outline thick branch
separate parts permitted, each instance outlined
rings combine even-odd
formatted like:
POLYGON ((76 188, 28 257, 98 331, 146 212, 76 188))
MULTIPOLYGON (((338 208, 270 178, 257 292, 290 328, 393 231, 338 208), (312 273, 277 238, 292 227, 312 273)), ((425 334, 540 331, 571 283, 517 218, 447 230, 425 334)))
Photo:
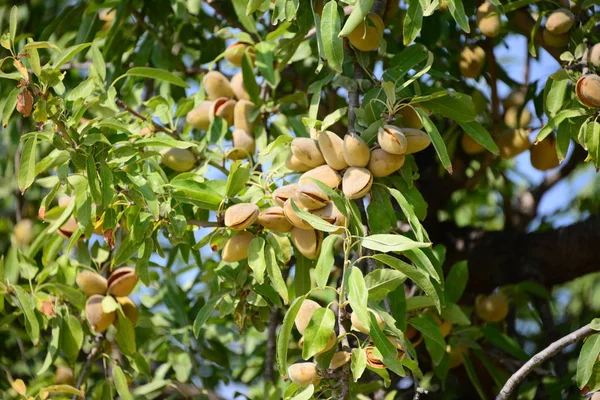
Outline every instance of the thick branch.
POLYGON ((558 353, 565 348, 577 342, 582 340, 596 332, 588 324, 553 343, 545 349, 535 355, 514 374, 507 381, 496 398, 496 400, 504 400, 509 398, 520 383, 538 366, 558 353))

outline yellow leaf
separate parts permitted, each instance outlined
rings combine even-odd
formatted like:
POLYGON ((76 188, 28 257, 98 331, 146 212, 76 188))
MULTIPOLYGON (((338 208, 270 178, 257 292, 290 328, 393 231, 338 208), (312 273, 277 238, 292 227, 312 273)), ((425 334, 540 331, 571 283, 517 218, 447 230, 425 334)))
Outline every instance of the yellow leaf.
POLYGON ((45 388, 40 391, 40 397, 45 398, 48 396, 48 393, 66 393, 76 395, 82 398, 84 398, 83 392, 70 385, 63 384, 61 385, 56 385, 50 386, 45 388))
POLYGON ((26 394, 27 388, 25 384, 22 379, 18 379, 14 381, 13 380, 12 385, 13 389, 19 394, 23 396, 26 394))

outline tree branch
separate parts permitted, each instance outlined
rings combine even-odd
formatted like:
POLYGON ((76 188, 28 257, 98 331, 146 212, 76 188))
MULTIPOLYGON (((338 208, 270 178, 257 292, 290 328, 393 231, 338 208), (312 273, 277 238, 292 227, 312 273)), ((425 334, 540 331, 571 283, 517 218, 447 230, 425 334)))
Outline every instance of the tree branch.
POLYGON ((279 308, 274 308, 271 312, 269 320, 267 335, 267 344, 265 358, 265 362, 264 379, 265 383, 268 382, 276 382, 273 365, 274 367, 276 352, 276 330, 279 323, 279 308))
POLYGON ((565 348, 597 332, 587 325, 556 341, 540 352, 535 355, 515 373, 507 381, 496 398, 496 400, 505 400, 509 398, 521 382, 538 366, 558 353, 565 348))
MULTIPOLYGON (((78 389, 80 389, 87 374, 91 366, 93 360, 100 347, 103 336, 99 335, 95 337, 95 342, 89 354, 77 380, 76 387, 78 389)), ((72 400, 77 400, 78 396, 73 394, 72 400)))

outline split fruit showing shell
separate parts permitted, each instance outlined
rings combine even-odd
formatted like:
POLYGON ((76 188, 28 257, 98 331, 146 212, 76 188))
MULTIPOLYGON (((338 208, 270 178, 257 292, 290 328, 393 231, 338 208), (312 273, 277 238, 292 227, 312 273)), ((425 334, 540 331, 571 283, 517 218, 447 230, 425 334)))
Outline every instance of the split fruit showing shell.
MULTIPOLYGON (((354 311, 351 315, 351 320, 353 328, 365 334, 369 334, 369 331, 359 320, 357 315, 354 311)), ((368 313, 370 314, 370 313, 374 314, 377 324, 380 329, 384 329, 385 325, 385 323, 379 313, 371 309, 367 309, 368 313)))
POLYGON ((370 151, 366 142, 355 132, 350 133, 345 135, 344 140, 343 152, 345 161, 350 167, 366 167, 369 161, 370 155, 370 151))
POLYGON ((115 318, 115 312, 105 313, 102 308, 103 295, 92 295, 87 301, 85 306, 85 310, 86 318, 94 332, 99 333, 103 332, 114 322, 115 318))
POLYGON ((384 23, 380 16, 374 13, 369 13, 366 19, 355 28, 348 36, 349 43, 355 48, 361 51, 373 51, 380 47, 382 41, 384 30, 384 23))
POLYGON ((328 195, 315 183, 310 182, 297 187, 296 197, 299 203, 308 210, 315 210, 320 209, 326 206, 330 200, 328 195))
POLYGON ((279 206, 275 206, 266 209, 260 212, 258 219, 259 224, 264 227, 273 231, 285 233, 290 232, 293 226, 285 216, 283 208, 279 206))
POLYGON ((479 295, 476 299, 475 308, 476 313, 483 321, 496 323, 504 320, 508 314, 509 308, 508 298, 501 292, 497 292, 488 296, 479 295))
POLYGON ((293 154, 297 159, 302 164, 312 168, 318 167, 325 164, 325 160, 316 140, 308 138, 294 138, 290 147, 293 154))
POLYGON ((213 102, 209 101, 202 101, 198 106, 193 109, 187 114, 186 119, 187 123, 193 127, 199 129, 208 129, 210 124, 210 118, 209 116, 212 110, 213 102))
POLYGON ((228 208, 225 212, 224 221, 226 226, 235 230, 243 230, 254 224, 257 220, 259 212, 259 208, 255 204, 249 203, 239 203, 228 208))
POLYGON ((220 97, 215 100, 212 104, 211 110, 209 114, 209 118, 210 122, 214 121, 215 117, 220 117, 226 122, 228 127, 233 125, 234 119, 234 112, 236 101, 232 99, 225 97, 220 97))
POLYGON ((600 76, 593 74, 581 76, 576 85, 576 93, 579 100, 586 106, 592 108, 596 108, 600 107, 600 76))
POLYGON ((139 279, 138 275, 135 272, 134 268, 127 267, 123 267, 113 271, 109 277, 107 281, 108 288, 107 290, 107 294, 117 297, 123 297, 127 296, 132 292, 136 285, 139 279))
POLYGON ((382 360, 381 359, 378 354, 375 353, 376 348, 373 346, 369 346, 365 348, 365 351, 367 363, 370 367, 377 369, 385 369, 386 367, 382 360))
POLYGON ((249 250, 250 245, 255 236, 251 232, 244 231, 228 239, 223 248, 221 256, 223 262, 236 262, 248 258, 249 250))
POLYGON ((101 295, 106 294, 108 287, 107 281, 104 277, 97 273, 90 271, 83 271, 77 275, 76 280, 77 284, 86 296, 101 295))
POLYGON ((307 362, 303 363, 298 363, 291 365, 288 369, 287 373, 290 380, 299 386, 302 387, 306 386, 310 384, 318 378, 317 369, 317 365, 312 362, 307 362))
POLYGON ((404 165, 405 159, 405 155, 391 154, 380 148, 376 148, 371 151, 371 155, 368 163, 367 168, 372 174, 376 178, 388 176, 398 170, 404 165))
POLYGON ((485 51, 481 47, 478 46, 474 47, 467 47, 462 50, 460 56, 459 67, 462 75, 466 78, 475 78, 479 77, 485 61, 485 51))
POLYGON ((294 227, 291 232, 291 238, 294 245, 299 252, 308 259, 315 259, 319 255, 323 239, 323 232, 313 229, 303 229, 296 227, 294 227))
POLYGON ((296 328, 302 336, 311 319, 313 315, 317 309, 321 308, 321 305, 314 301, 309 299, 305 299, 302 303, 294 321, 296 328))
POLYGON ((196 161, 196 157, 190 150, 186 149, 173 148, 169 148, 161 151, 161 162, 166 166, 174 171, 179 172, 185 172, 189 171, 195 167, 196 161))
POLYGON ((288 184, 290 185, 285 185, 278 188, 273 192, 272 196, 273 200, 277 205, 282 206, 284 205, 285 201, 294 196, 296 192, 298 185, 296 184, 288 184))
POLYGON ((387 152, 393 154, 405 154, 408 146, 406 137, 401 129, 395 126, 391 125, 384 125, 383 127, 379 128, 378 132, 377 137, 378 142, 381 148, 387 152))
POLYGON ((480 5, 477 10, 476 17, 478 27, 482 33, 484 35, 491 38, 498 36, 500 32, 500 17, 497 7, 487 1, 480 5))
POLYGON ((373 182, 373 175, 368 169, 364 168, 351 167, 345 171, 342 184, 342 189, 345 196, 350 199, 357 199, 363 197, 369 193, 373 182))
POLYGON ((324 131, 319 134, 318 139, 319 147, 327 164, 336 170, 340 170, 349 167, 345 159, 343 149, 345 141, 332 131, 324 131))
POLYGON ((222 97, 229 98, 233 98, 235 95, 227 78, 221 73, 217 71, 210 71, 204 76, 203 81, 203 86, 209 100, 215 100, 222 97))
POLYGON ((556 139, 551 135, 530 148, 530 160, 533 167, 541 171, 546 171, 557 167, 560 163, 557 153, 556 144, 556 139))

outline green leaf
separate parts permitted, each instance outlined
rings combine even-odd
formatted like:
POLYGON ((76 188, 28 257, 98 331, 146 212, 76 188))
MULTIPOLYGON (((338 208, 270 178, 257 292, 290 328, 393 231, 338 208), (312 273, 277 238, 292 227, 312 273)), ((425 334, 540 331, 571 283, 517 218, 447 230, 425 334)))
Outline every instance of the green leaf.
POLYGON ((342 73, 342 65, 344 60, 343 41, 339 36, 341 28, 341 22, 337 7, 337 3, 335 0, 331 0, 324 6, 321 18, 321 27, 320 25, 321 38, 323 45, 323 50, 326 57, 331 68, 338 73, 342 73))
POLYGON ((264 250, 265 242, 263 238, 257 237, 252 240, 249 247, 248 254, 248 263, 254 274, 253 275, 256 280, 258 284, 262 285, 264 282, 264 278, 266 267, 265 254, 264 250))
POLYGON ((585 148, 587 148, 590 157, 597 169, 600 165, 600 125, 597 121, 593 121, 588 124, 586 128, 585 143, 585 148))
MULTIPOLYGON (((474 121, 477 116, 470 96, 461 93, 451 92, 447 92, 447 95, 434 98, 426 101, 418 102, 424 107, 434 113, 437 113, 458 122, 467 122, 474 121)), ((418 108, 417 107, 415 111, 424 111, 418 108)), ((424 115, 420 112, 421 118, 424 115)))
POLYGON ((136 353, 136 342, 135 331, 132 323, 125 315, 121 309, 117 310, 118 326, 116 337, 116 340, 120 350, 126 355, 131 356, 136 353))
POLYGON ((126 377, 122 369, 118 365, 114 365, 112 374, 113 376, 115 386, 118 393, 122 400, 134 400, 134 399, 129 390, 126 377))
POLYGON ((465 122, 459 121, 459 124, 466 133, 475 141, 484 147, 489 151, 495 154, 499 154, 499 149, 489 133, 479 122, 475 121, 465 122))
POLYGON ((280 73, 274 66, 275 58, 274 53, 275 47, 273 43, 261 42, 255 46, 256 56, 256 65, 266 81, 271 88, 276 88, 280 81, 280 73))
POLYGON ((420 1, 416 0, 411 0, 404 20, 403 31, 403 41, 405 46, 407 46, 414 41, 420 32, 422 27, 423 17, 423 9, 420 1))
POLYGON ((45 398, 51 393, 62 393, 75 395, 81 398, 85 398, 84 393, 80 390, 79 390, 72 386, 65 384, 61 384, 57 385, 52 385, 41 389, 39 393, 39 398, 45 398))
POLYGON ((254 104, 260 104, 260 89, 256 81, 256 79, 252 65, 252 61, 247 53, 242 57, 242 71, 243 77, 244 87, 250 98, 254 104))
MULTIPOLYGON (((28 50, 27 51, 29 55, 29 62, 31 66, 31 68, 34 74, 39 77, 40 76, 42 71, 41 66, 40 58, 37 49, 33 48, 28 50)), ((28 38, 29 43, 32 43, 31 38, 28 38)))
POLYGON ((92 43, 81 43, 83 44, 78 44, 70 47, 66 49, 59 55, 54 63, 53 68, 57 69, 68 62, 80 52, 92 45, 92 43))
POLYGON ((467 33, 470 33, 470 28, 468 19, 465 13, 464 6, 463 8, 462 0, 446 0, 449 11, 453 18, 462 30, 467 33))
POLYGON ((441 311, 440 299, 435 288, 431 282, 428 275, 425 275, 422 271, 399 259, 386 254, 377 254, 371 257, 391 267, 396 269, 404 274, 422 289, 434 302, 438 311, 441 311))
POLYGON ((36 176, 35 166, 38 134, 36 133, 34 137, 28 138, 23 147, 19 168, 18 185, 22 193, 32 184, 36 176))
POLYGON ((370 312, 370 323, 371 329, 369 334, 377 349, 383 357, 384 364, 391 370, 401 376, 406 375, 398 357, 398 351, 394 345, 390 341, 379 327, 374 314, 370 312))
POLYGON ((19 88, 15 88, 10 92, 6 98, 3 109, 2 114, 2 127, 5 128, 7 127, 11 116, 15 109, 17 102, 17 97, 20 90, 19 88))
POLYGON ((173 148, 184 149, 190 148, 196 146, 195 143, 178 140, 167 136, 153 136, 155 137, 140 139, 135 141, 134 146, 157 146, 173 148))
POLYGON ((292 208, 297 215, 307 222, 314 228, 321 231, 328 232, 333 232, 337 231, 341 228, 327 222, 321 218, 310 213, 298 207, 293 199, 291 199, 291 204, 292 208))
POLYGON ((248 0, 232 0, 233 7, 238 20, 246 30, 252 33, 257 34, 257 25, 252 15, 246 13, 247 6, 248 0))
POLYGON ((65 98, 68 101, 74 101, 80 99, 85 99, 92 94, 96 86, 97 78, 92 77, 83 81, 69 92, 65 98))
POLYGON ((106 81, 106 66, 104 58, 101 51, 97 45, 93 45, 91 49, 93 65, 96 72, 102 81, 106 81))
POLYGON ((469 276, 467 263, 466 261, 462 261, 453 265, 446 279, 445 288, 445 295, 446 303, 457 303, 465 290, 469 276))
POLYGON ((591 378, 594 365, 596 362, 600 353, 600 333, 592 335, 586 339, 582 347, 577 363, 576 381, 579 388, 583 388, 591 378))
POLYGON ((225 192, 227 197, 233 197, 238 194, 241 190, 245 188, 247 182, 250 176, 250 168, 248 164, 242 166, 241 161, 237 161, 232 164, 230 168, 230 172, 227 181, 226 188, 225 192))
POLYGON ((470 320, 468 317, 457 304, 447 304, 442 311, 441 314, 442 319, 449 322, 453 324, 462 325, 470 325, 470 320))
POLYGON ((420 63, 429 58, 430 53, 424 45, 418 43, 411 46, 407 47, 400 53, 394 56, 392 63, 393 67, 384 73, 385 80, 393 81, 396 85, 401 82, 403 77, 411 70, 415 68, 420 63))
POLYGON ((189 85, 183 80, 177 76, 170 72, 162 69, 147 67, 135 67, 130 69, 124 74, 120 76, 114 80, 111 86, 113 86, 120 80, 126 77, 131 76, 153 79, 166 82, 180 87, 189 88, 189 85))
POLYGON ((290 400, 309 400, 314 398, 313 396, 315 389, 313 384, 309 384, 308 386, 304 388, 299 392, 294 395, 290 400))
POLYGON ((369 249, 386 253, 389 252, 401 252, 416 248, 426 248, 431 246, 431 243, 419 242, 413 240, 405 236, 398 234, 377 234, 362 238, 361 242, 362 246, 369 249))
POLYGON ((211 315, 214 311, 217 304, 218 304, 222 297, 220 294, 218 294, 207 301, 202 307, 199 311, 194 321, 193 328, 193 332, 195 337, 197 338, 201 330, 211 315))
POLYGON ((406 300, 406 311, 413 311, 423 309, 430 307, 435 306, 435 302, 430 297, 422 296, 412 296, 406 300))
POLYGON ((380 268, 368 274, 365 278, 365 282, 368 292, 368 298, 372 301, 378 302, 386 298, 389 292, 394 290, 406 280, 406 275, 396 270, 380 268))
POLYGON ((547 114, 551 116, 555 114, 560 111, 563 105, 568 86, 570 81, 567 76, 565 79, 549 79, 546 84, 551 86, 546 95, 544 104, 547 114))
POLYGON ((348 107, 343 107, 341 108, 336 110, 326 116, 325 117, 322 122, 320 129, 322 131, 326 130, 328 128, 343 118, 347 113, 348 107))
POLYGON ((334 266, 334 248, 339 236, 331 234, 327 236, 322 243, 321 250, 315 268, 315 279, 318 287, 323 287, 327 285, 330 274, 334 266))
POLYGON ((281 327, 277 336, 277 346, 276 357, 279 374, 282 376, 287 374, 287 360, 288 346, 290 342, 291 330, 294 325, 294 321, 306 296, 297 297, 291 304, 284 317, 281 327))
POLYGON ((280 296, 284 302, 284 304, 288 304, 289 299, 288 290, 285 282, 282 275, 281 269, 278 263, 274 248, 270 245, 265 246, 265 257, 266 267, 267 273, 271 281, 271 284, 280 296))
POLYGON ((147 238, 142 245, 139 252, 139 256, 136 261, 136 272, 144 285, 148 286, 150 283, 150 279, 148 270, 150 257, 153 253, 154 247, 154 243, 151 238, 147 238))
POLYGON ((434 365, 438 365, 442 360, 446 352, 446 344, 441 332, 440 325, 435 322, 431 315, 423 314, 409 320, 408 323, 420 332, 421 332, 424 338, 426 347, 432 358, 434 365))
POLYGON ((9 20, 9 27, 10 39, 12 47, 14 48, 14 43, 16 36, 17 27, 18 21, 18 8, 16 5, 11 8, 9 20))
POLYGON ((50 49, 58 51, 63 51, 57 45, 51 42, 45 41, 33 41, 28 43, 23 47, 22 51, 27 51, 39 49, 50 49))
POLYGON ((74 315, 67 315, 63 320, 60 338, 60 349, 65 355, 70 364, 76 361, 83 343, 84 335, 80 322, 74 315))
POLYGON ((477 373, 472 363, 469 358, 464 355, 461 355, 463 359, 465 369, 469 378, 471 382, 475 388, 479 396, 483 400, 487 400, 486 393, 477 375, 477 373))
POLYGON ((301 295, 307 294, 311 289, 311 279, 310 270, 313 265, 312 260, 310 260, 299 253, 296 256, 295 270, 293 282, 294 290, 296 296, 301 295))
POLYGON ((170 184, 174 192, 173 197, 182 202, 194 204, 202 209, 211 210, 217 210, 219 205, 223 199, 222 195, 216 191, 210 183, 214 181, 204 183, 198 182, 192 178, 182 179, 173 180, 170 184))
MULTIPOLYGON (((419 241, 424 241, 426 237, 425 231, 418 218, 412 205, 411 204, 400 191, 389 187, 389 193, 395 198, 403 212, 415 234, 416 239, 419 241)), ((435 279, 439 281, 439 276, 435 279)))
POLYGON ((526 361, 530 358, 520 345, 514 338, 510 337, 502 332, 496 327, 492 325, 486 325, 481 329, 485 336, 488 341, 494 346, 502 350, 516 358, 520 360, 526 361))
POLYGON ((25 324, 26 330, 34 346, 38 346, 40 331, 38 320, 34 312, 35 307, 34 302, 30 294, 23 289, 19 286, 14 286, 13 289, 17 298, 19 306, 25 317, 25 324))
POLYGON ((367 365, 367 359, 365 350, 362 348, 353 348, 351 355, 351 369, 354 381, 357 382, 363 374, 365 369, 367 365))
POLYGON ((374 0, 358 0, 354 5, 351 12, 339 34, 340 37, 345 37, 349 35, 357 27, 363 22, 366 17, 373 6, 374 0))
MULTIPOLYGON (((406 294, 404 289, 404 285, 399 285, 394 291, 390 292, 388 296, 389 300, 390 308, 390 312, 391 316, 396 320, 395 327, 403 331, 407 330, 406 329, 406 314, 408 307, 408 300, 414 299, 416 297, 422 297, 420 296, 414 296, 409 299, 406 299, 406 294)), ((430 302, 429 306, 433 306, 435 305, 434 301, 427 298, 430 302)))
POLYGON ((425 129, 431 138, 433 144, 437 154, 443 167, 451 174, 453 173, 452 164, 450 158, 448 154, 446 145, 442 137, 437 128, 429 118, 427 114, 423 109, 419 108, 415 108, 421 117, 424 129, 425 129))
POLYGON ((561 123, 567 119, 569 119, 586 115, 590 112, 582 108, 576 109, 570 109, 559 111, 555 116, 551 118, 545 126, 540 129, 536 138, 536 142, 544 139, 558 127, 561 123))
POLYGON ((304 343, 302 351, 302 357, 306 360, 325 349, 330 339, 331 335, 334 331, 335 323, 335 315, 331 309, 327 308, 320 308, 315 311, 304 332, 304 343))
POLYGON ((369 332, 370 320, 367 308, 368 298, 368 292, 365 280, 360 269, 354 266, 347 271, 349 274, 347 281, 348 292, 347 296, 350 304, 359 321, 365 328, 369 332))

